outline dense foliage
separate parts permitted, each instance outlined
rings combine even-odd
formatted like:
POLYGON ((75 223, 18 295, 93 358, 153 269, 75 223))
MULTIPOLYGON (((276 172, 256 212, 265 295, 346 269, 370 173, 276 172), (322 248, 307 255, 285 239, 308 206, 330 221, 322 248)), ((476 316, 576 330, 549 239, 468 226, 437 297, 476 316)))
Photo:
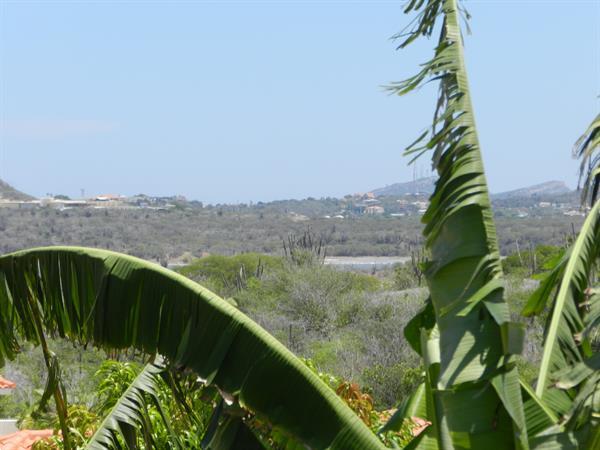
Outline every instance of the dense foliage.
MULTIPOLYGON (((420 246, 422 226, 419 216, 397 217, 383 217, 363 216, 346 219, 329 219, 311 216, 299 221, 292 215, 282 212, 262 212, 249 208, 226 209, 219 215, 216 209, 199 209, 160 211, 150 210, 82 210, 70 209, 62 211, 47 209, 19 210, 0 208, 0 253, 39 246, 56 245, 76 245, 110 249, 166 264, 170 262, 187 262, 186 255, 198 257, 208 253, 226 255, 251 252, 279 255, 283 254, 282 242, 291 234, 301 234, 309 227, 327 244, 329 256, 390 255, 409 256, 411 249, 420 246)), ((536 208, 528 211, 528 217, 518 217, 518 210, 497 209, 500 247, 504 253, 513 251, 517 240, 523 246, 543 244, 560 245, 581 223, 581 217, 564 216, 562 212, 536 208)))
POLYGON ((183 276, 136 258, 96 249, 55 247, 22 251, 0 257, 0 359, 15 358, 27 342, 41 346, 46 372, 46 387, 26 413, 22 423, 48 421, 49 398, 54 397, 57 418, 52 425, 59 433, 43 446, 106 448, 178 448, 233 449, 286 448, 376 449, 386 445, 432 450, 600 448, 600 369, 599 348, 600 306, 598 260, 600 253, 600 202, 596 201, 598 183, 597 120, 577 143, 577 153, 584 161, 589 211, 578 233, 561 233, 557 248, 527 239, 527 250, 515 239, 515 253, 502 260, 482 159, 464 61, 460 16, 465 13, 456 0, 410 0, 405 11, 417 14, 409 29, 397 36, 401 49, 421 37, 441 33, 433 54, 417 74, 388 88, 401 96, 432 80, 441 84, 433 124, 406 151, 416 158, 430 151, 438 179, 423 218, 423 250, 410 241, 411 262, 384 273, 369 275, 337 271, 322 264, 328 240, 323 234, 315 241, 308 230, 302 238, 283 238, 285 258, 248 253, 231 257, 211 256, 195 261, 181 271, 226 296, 224 300, 183 276), (130 364, 105 363, 97 389, 98 401, 90 406, 69 403, 59 359, 51 349, 55 335, 116 352, 134 347, 147 364, 139 369, 130 364), (378 411, 401 397, 396 411, 378 411), (311 359, 299 360, 288 348, 311 359))
POLYGON ((412 356, 404 339, 394 331, 406 323, 411 312, 415 313, 426 292, 414 283, 405 291, 395 290, 394 271, 379 272, 377 277, 366 274, 339 270, 320 264, 298 265, 287 259, 247 254, 231 257, 208 256, 182 268, 181 272, 225 297, 231 297, 240 308, 296 353, 312 359, 321 370, 334 373, 359 383, 372 392, 377 405, 387 408, 394 406, 399 394, 407 394, 419 381, 418 370, 409 371, 413 376, 395 377, 400 370, 417 365, 417 359, 412 356), (240 273, 248 274, 245 283, 235 282, 240 273), (259 263, 265 268, 255 277, 259 263), (376 376, 373 370, 374 365, 380 368, 376 376), (224 284, 221 280, 233 280, 224 284))
MULTIPOLYGON (((76 448, 83 448, 102 422, 142 370, 140 359, 129 355, 120 355, 121 361, 106 358, 101 353, 93 353, 94 357, 83 362, 70 357, 72 350, 84 356, 86 351, 61 341, 52 341, 52 346, 58 350, 67 372, 74 370, 84 370, 88 376, 69 386, 71 404, 68 409, 68 422, 73 444, 76 448)), ((215 390, 203 387, 195 376, 172 373, 167 376, 176 376, 181 395, 178 399, 164 380, 158 380, 157 403, 153 402, 150 396, 146 396, 146 405, 151 433, 152 448, 175 448, 179 445, 189 449, 201 449, 201 438, 208 425, 212 411, 218 400, 215 390)), ((304 360, 308 367, 347 403, 374 432, 378 431, 392 414, 394 410, 378 410, 370 395, 360 390, 358 385, 342 378, 319 370, 311 360, 304 360)), ((12 415, 19 411, 21 428, 35 429, 52 428, 56 434, 49 439, 37 442, 33 450, 63 449, 63 442, 59 435, 60 426, 54 408, 50 405, 42 411, 38 409, 38 404, 18 403, 18 395, 26 393, 29 387, 19 386, 15 397, 4 396, 0 411, 1 416, 12 415)), ((289 437, 277 432, 265 421, 253 416, 250 412, 240 410, 256 434, 275 448, 288 448, 292 443, 289 437)), ((391 431, 380 435, 384 443, 406 444, 412 438, 411 429, 415 426, 409 420, 400 431, 391 431)), ((30 363, 40 360, 39 352, 31 349, 22 353, 16 366, 23 370, 30 363)), ((42 373, 32 370, 20 378, 23 383, 42 373)), ((139 435, 137 445, 141 448, 148 448, 145 438, 139 435)), ((15 375, 15 371, 9 367, 8 371, 15 375)))

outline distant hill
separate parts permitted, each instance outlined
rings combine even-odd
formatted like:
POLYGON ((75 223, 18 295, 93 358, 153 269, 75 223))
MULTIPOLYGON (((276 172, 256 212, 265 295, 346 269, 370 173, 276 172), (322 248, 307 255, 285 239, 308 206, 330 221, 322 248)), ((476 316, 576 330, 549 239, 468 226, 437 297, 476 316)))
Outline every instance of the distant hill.
MULTIPOLYGON (((579 192, 570 189, 563 181, 554 180, 505 192, 490 194, 494 204, 501 206, 522 206, 533 205, 540 201, 554 201, 564 203, 577 203, 579 198, 579 192)), ((431 194, 434 190, 436 178, 432 177, 428 177, 408 182, 395 183, 372 191, 376 197, 391 197, 400 196, 417 193, 427 195, 431 194)))
POLYGON ((543 183, 505 192, 494 194, 492 194, 492 198, 499 200, 503 200, 519 198, 548 197, 558 196, 571 193, 573 191, 567 187, 565 183, 561 181, 549 181, 543 183))
POLYGON ((17 190, 2 180, 0 180, 0 199, 17 200, 25 201, 34 199, 34 197, 17 190))
POLYGON ((408 182, 396 183, 381 188, 375 189, 371 192, 376 196, 400 196, 408 194, 414 194, 418 193, 423 194, 432 194, 434 190, 435 177, 427 177, 408 182))

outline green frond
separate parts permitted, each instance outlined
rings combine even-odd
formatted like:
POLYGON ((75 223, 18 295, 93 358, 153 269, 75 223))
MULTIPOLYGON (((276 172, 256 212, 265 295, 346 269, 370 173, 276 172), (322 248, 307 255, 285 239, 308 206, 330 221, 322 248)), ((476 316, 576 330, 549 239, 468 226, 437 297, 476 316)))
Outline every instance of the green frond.
POLYGON ((581 196, 582 202, 592 205, 596 202, 600 187, 600 114, 598 114, 584 133, 577 141, 574 147, 573 152, 573 156, 581 160, 579 178, 579 182, 582 187, 582 192, 581 196))
MULTIPOLYGON (((585 339, 586 321, 586 312, 589 308, 595 313, 590 317, 594 322, 598 320, 598 307, 595 303, 593 309, 587 305, 592 298, 589 294, 590 277, 600 255, 600 202, 597 202, 585 221, 574 244, 542 282, 539 287, 530 298, 523 311, 526 316, 540 313, 547 306, 552 307, 544 339, 544 349, 535 393, 542 398, 549 394, 548 388, 552 386, 553 373, 562 371, 580 363, 586 358, 592 356, 589 341, 585 339)), ((598 296, 592 297, 597 300, 598 296)))
POLYGON ((244 422, 243 418, 238 415, 229 415, 225 413, 224 403, 222 400, 213 413, 209 427, 202 440, 202 448, 206 450, 260 450, 265 448, 249 428, 244 422))
POLYGON ((440 37, 432 59, 424 63, 416 75, 402 82, 391 84, 388 88, 393 94, 404 95, 431 81, 439 82, 439 96, 431 129, 420 137, 407 149, 406 154, 417 157, 431 151, 432 164, 439 177, 427 211, 423 217, 426 246, 431 256, 426 265, 425 275, 429 286, 438 337, 432 339, 432 329, 427 327, 427 309, 408 325, 406 333, 412 346, 426 358, 436 355, 428 364, 432 399, 431 406, 433 414, 431 432, 435 431, 441 448, 527 448, 528 444, 521 390, 513 354, 520 353, 523 330, 510 322, 508 307, 503 298, 502 272, 496 234, 466 73, 459 17, 461 11, 456 0, 410 1, 406 10, 415 12, 417 16, 410 31, 397 36, 403 48, 421 36, 430 36, 441 19, 440 37), (419 329, 426 334, 419 344, 415 338, 419 329))
POLYGON ((135 448, 134 442, 136 433, 139 429, 144 435, 149 435, 151 431, 147 429, 148 420, 146 416, 147 403, 143 396, 147 395, 156 397, 158 389, 159 375, 165 368, 161 363, 148 363, 138 375, 109 412, 87 444, 88 450, 96 450, 117 449, 121 447, 119 439, 129 448, 135 448))
MULTIPOLYGON (((530 298, 523 311, 524 316, 538 314, 549 307, 550 313, 545 332, 543 353, 535 392, 560 419, 560 423, 576 442, 592 442, 600 437, 600 354, 594 352, 592 344, 592 333, 597 332, 600 321, 600 296, 592 284, 597 270, 600 253, 600 202, 596 202, 586 219, 574 244, 550 272, 530 298)), ((556 445, 568 445, 557 441, 556 445)))
POLYGON ((232 305, 185 277, 156 265, 136 258, 108 251, 71 247, 49 247, 18 252, 0 257, 0 358, 13 358, 18 350, 20 339, 37 342, 27 302, 32 299, 38 305, 47 333, 111 349, 137 348, 150 355, 164 355, 174 367, 191 369, 209 384, 215 385, 224 393, 237 399, 241 405, 267 419, 274 426, 280 428, 312 448, 357 449, 384 448, 376 437, 330 388, 278 341, 232 305))
POLYGON ((405 419, 409 419, 412 417, 427 418, 426 405, 426 390, 425 383, 421 383, 410 396, 406 397, 399 406, 396 411, 378 432, 379 433, 384 433, 391 430, 398 431, 400 430, 405 419))
POLYGON ((555 427, 558 423, 558 418, 552 409, 549 408, 535 393, 527 383, 521 380, 521 385, 524 407, 524 412, 527 425, 528 435, 532 438, 537 435, 555 427))

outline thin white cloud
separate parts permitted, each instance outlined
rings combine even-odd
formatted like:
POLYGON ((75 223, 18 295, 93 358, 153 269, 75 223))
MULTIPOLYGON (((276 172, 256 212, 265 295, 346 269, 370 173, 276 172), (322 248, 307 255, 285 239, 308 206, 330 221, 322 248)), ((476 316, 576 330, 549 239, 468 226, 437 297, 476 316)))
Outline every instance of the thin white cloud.
POLYGON ((0 133, 2 136, 11 137, 37 139, 60 139, 109 133, 113 131, 117 128, 117 123, 109 121, 92 119, 29 119, 25 120, 2 120, 0 123, 0 133))

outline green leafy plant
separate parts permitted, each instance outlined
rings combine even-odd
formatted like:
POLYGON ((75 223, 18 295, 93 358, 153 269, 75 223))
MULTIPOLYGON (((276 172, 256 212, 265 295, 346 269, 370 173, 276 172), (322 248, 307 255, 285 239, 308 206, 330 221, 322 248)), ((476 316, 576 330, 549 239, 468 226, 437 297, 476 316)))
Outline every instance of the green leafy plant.
MULTIPOLYGON (((600 320, 598 273, 600 205, 597 201, 598 179, 598 123, 597 118, 576 146, 586 175, 584 197, 592 207, 572 246, 562 255, 525 306, 525 315, 548 314, 541 365, 533 387, 519 377, 517 355, 522 352, 523 326, 513 323, 504 295, 505 283, 465 67, 460 15, 469 16, 455 0, 410 0, 404 11, 418 15, 408 31, 397 36, 401 48, 440 29, 440 36, 433 56, 415 76, 390 86, 390 91, 403 96, 430 81, 439 81, 440 89, 433 124, 406 151, 414 159, 430 151, 438 179, 423 219, 426 261, 419 265, 431 294, 420 311, 403 330, 407 341, 422 359, 423 380, 379 429, 385 415, 376 413, 372 399, 355 384, 343 381, 332 391, 336 380, 317 374, 231 304, 184 277, 138 259, 102 250, 58 247, 27 250, 0 257, 0 362, 15 356, 23 339, 43 346, 49 370, 55 370, 48 391, 54 395, 58 410, 65 407, 65 396, 61 396, 59 371, 44 343, 46 333, 111 349, 135 348, 154 359, 158 354, 166 360, 147 364, 114 403, 92 439, 91 447, 136 447, 138 437, 147 449, 158 445, 152 422, 159 420, 170 430, 163 442, 176 449, 196 446, 193 435, 189 441, 181 440, 170 424, 173 414, 160 408, 159 387, 162 378, 176 396, 179 391, 168 374, 190 371, 198 376, 204 389, 214 389, 214 396, 207 401, 213 411, 202 434, 201 448, 214 449, 288 448, 375 449, 384 447, 367 426, 378 426, 382 442, 414 449, 519 449, 600 448, 600 362, 595 341, 600 320), (155 406, 153 419, 148 405, 155 406)), ((309 248, 320 262, 322 246, 309 242, 299 247, 309 248)), ((67 437, 69 416, 59 414, 63 438, 67 437)), ((294 260, 292 249, 299 242, 291 239, 288 254, 294 260)), ((302 256, 294 264, 310 269, 302 256)), ((305 294, 309 307, 314 296, 305 294)))
MULTIPOLYGON (((277 341, 233 306, 185 277, 139 259, 102 250, 54 247, 10 254, 0 258, 0 355, 1 359, 15 357, 21 337, 36 343, 38 338, 28 305, 33 304, 39 309, 45 329, 50 333, 107 348, 136 348, 148 354, 161 353, 174 367, 192 370, 207 383, 218 387, 225 399, 232 399, 309 445, 318 448, 377 448, 381 446, 378 440, 347 406, 300 361, 277 341)), ((135 422, 135 409, 128 408, 127 418, 135 422)), ((219 426, 229 429, 229 422, 218 421, 219 426)), ((117 445, 118 439, 113 435, 112 445, 117 445)))
MULTIPOLYGON (((425 266, 425 276, 430 292, 430 299, 405 330, 406 337, 423 359, 426 371, 425 382, 401 407, 385 429, 401 424, 408 414, 418 412, 432 423, 414 442, 414 448, 559 448, 598 447, 598 368, 584 331, 597 324, 595 314, 587 314, 596 307, 593 285, 600 238, 597 233, 598 205, 594 206, 573 246, 542 284, 524 309, 526 314, 541 313, 552 292, 557 291, 546 333, 545 346, 535 392, 519 378, 516 357, 522 349, 523 329, 512 322, 503 296, 504 286, 495 229, 482 162, 464 60, 462 36, 459 21, 460 14, 468 15, 455 0, 409 1, 405 11, 417 13, 413 28, 398 36, 402 49, 421 36, 430 36, 441 20, 440 36, 434 55, 414 77, 388 87, 393 92, 402 96, 430 81, 439 81, 440 90, 432 127, 421 135, 406 151, 415 159, 431 150, 433 166, 439 177, 427 211, 423 217, 425 244, 430 256, 425 266), (580 384, 579 394, 571 390, 580 384)), ((597 147, 597 125, 593 124, 578 144, 581 156, 597 168, 598 160, 590 156, 597 147)), ((586 186, 598 175, 595 169, 589 168, 586 186)))
POLYGON ((600 115, 599 113, 576 143, 573 152, 574 156, 581 159, 580 174, 580 184, 583 179, 582 198, 582 203, 594 204, 597 200, 600 187, 600 115))
POLYGON ((423 358, 425 366, 426 417, 433 424, 419 436, 421 446, 436 444, 442 448, 527 448, 527 432, 517 370, 513 355, 520 353, 521 329, 511 322, 507 305, 503 298, 502 270, 491 208, 476 129, 465 66, 457 0, 409 1, 405 11, 417 11, 414 28, 399 36, 401 49, 422 35, 431 36, 438 19, 442 20, 440 36, 433 58, 425 63, 418 74, 402 82, 391 84, 389 90, 402 96, 431 80, 439 80, 440 92, 432 127, 406 150, 414 159, 429 151, 433 152, 432 160, 439 177, 427 211, 423 217, 425 248, 430 256, 425 266, 425 276, 431 295, 425 308, 405 331, 408 340, 423 358), (457 413, 468 410, 468 415, 457 413))

